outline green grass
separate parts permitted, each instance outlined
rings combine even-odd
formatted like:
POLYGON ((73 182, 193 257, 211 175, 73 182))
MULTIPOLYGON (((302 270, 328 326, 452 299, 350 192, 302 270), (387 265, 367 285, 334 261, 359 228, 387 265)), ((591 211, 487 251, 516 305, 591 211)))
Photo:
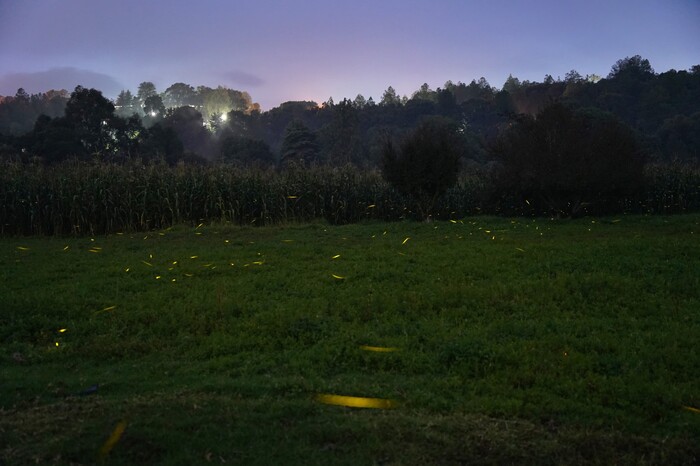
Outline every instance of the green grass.
POLYGON ((474 218, 455 223, 374 223, 345 226, 310 225, 251 228, 216 225, 90 238, 32 237, 0 238, 0 462, 4 464, 91 464, 119 421, 128 422, 124 434, 104 460, 105 464, 412 464, 694 464, 700 457, 700 415, 683 407, 700 408, 700 215, 669 217, 624 216, 619 218, 570 220, 474 218), (393 399, 399 406, 389 410, 358 409, 319 404, 314 398, 322 393, 393 399), (360 345, 397 347, 396 353, 365 352, 360 345), (96 382, 101 384, 96 394, 75 396, 96 382))

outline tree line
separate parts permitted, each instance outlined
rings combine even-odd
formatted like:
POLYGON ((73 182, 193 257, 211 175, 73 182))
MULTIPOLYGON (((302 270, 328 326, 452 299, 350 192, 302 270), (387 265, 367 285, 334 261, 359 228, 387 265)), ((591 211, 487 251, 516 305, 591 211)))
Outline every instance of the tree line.
POLYGON ((263 113, 247 93, 220 87, 215 89, 175 83, 160 94, 152 83, 143 82, 135 94, 125 89, 113 103, 96 90, 78 87, 70 94, 58 91, 30 97, 23 91, 0 102, 0 124, 10 118, 15 126, 0 125, 0 158, 51 164, 71 159, 118 163, 129 161, 201 164, 216 162, 243 167, 273 168, 352 165, 361 169, 377 169, 404 195, 415 200, 414 210, 427 218, 436 200, 454 183, 460 168, 487 171, 500 211, 520 212, 525 202, 537 213, 573 215, 602 210, 619 211, 645 188, 642 173, 645 164, 676 162, 700 165, 700 66, 656 74, 648 60, 635 55, 616 61, 606 78, 570 71, 561 79, 546 75, 542 82, 521 81, 511 75, 499 90, 482 78, 468 84, 448 82, 433 91, 426 83, 408 98, 389 87, 377 102, 361 95, 338 102, 288 102, 263 113), (16 129, 36 111, 42 112, 24 134, 16 129))
POLYGON ((160 158, 172 163, 182 160, 219 161, 243 165, 283 165, 291 161, 308 164, 344 165, 349 163, 361 167, 378 167, 381 162, 381 146, 386 137, 405 134, 427 117, 441 116, 454 121, 468 146, 471 159, 481 162, 488 161, 487 146, 519 115, 534 115, 552 102, 561 102, 575 109, 592 109, 610 113, 637 132, 646 151, 656 160, 678 159, 697 163, 700 156, 700 64, 685 70, 656 73, 646 59, 636 56, 617 60, 606 78, 591 75, 583 76, 574 70, 557 79, 547 74, 541 82, 522 81, 510 75, 500 89, 492 86, 483 78, 466 83, 447 81, 443 87, 433 90, 426 83, 409 97, 399 95, 389 86, 377 102, 362 95, 336 102, 287 102, 264 113, 245 91, 175 83, 160 93, 152 82, 142 82, 134 93, 124 89, 112 103, 93 90, 55 91, 30 96, 20 88, 15 97, 0 97, 0 156, 37 157, 48 164, 70 157, 89 157, 112 161, 135 156, 145 161, 160 158), (76 128, 64 113, 70 100, 95 106, 95 120, 106 121, 108 125, 76 128), (66 133, 89 131, 94 131, 92 139, 101 140, 106 145, 98 146, 66 133))

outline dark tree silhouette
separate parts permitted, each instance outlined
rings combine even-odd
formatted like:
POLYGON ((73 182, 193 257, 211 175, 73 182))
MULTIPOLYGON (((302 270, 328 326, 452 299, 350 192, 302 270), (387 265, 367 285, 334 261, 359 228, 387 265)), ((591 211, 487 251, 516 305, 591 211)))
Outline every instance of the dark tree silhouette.
POLYGON ((496 180, 496 190, 499 204, 511 206, 512 213, 522 213, 531 209, 537 214, 575 216, 587 213, 610 213, 620 210, 624 201, 635 196, 642 185, 644 159, 633 131, 613 116, 596 110, 583 112, 576 112, 561 103, 555 103, 545 108, 535 117, 522 115, 515 120, 491 148, 491 153, 501 164, 496 180))
POLYGON ((147 97, 144 103, 143 108, 147 116, 154 118, 163 116, 165 112, 165 107, 162 100, 160 96, 156 95, 147 97))
POLYGON ((438 198, 456 183, 463 149, 463 143, 458 133, 456 125, 449 120, 443 118, 433 117, 424 121, 397 145, 390 138, 385 142, 382 153, 382 173, 385 179, 401 193, 413 199, 418 213, 422 219, 429 219, 434 205, 438 198))
POLYGON ((113 136, 111 128, 115 107, 109 100, 102 96, 101 92, 95 89, 89 89, 77 86, 66 105, 65 114, 65 120, 72 127, 74 132, 87 154, 100 157, 105 155, 109 151, 113 149, 113 136))
POLYGON ((224 162, 239 166, 246 166, 267 167, 275 165, 275 157, 267 144, 263 141, 244 137, 229 136, 222 141, 221 146, 221 155, 224 162))
POLYGON ((308 127, 298 120, 292 120, 285 130, 285 134, 280 153, 280 164, 287 164, 293 161, 307 164, 315 162, 319 151, 316 135, 308 129, 308 127))

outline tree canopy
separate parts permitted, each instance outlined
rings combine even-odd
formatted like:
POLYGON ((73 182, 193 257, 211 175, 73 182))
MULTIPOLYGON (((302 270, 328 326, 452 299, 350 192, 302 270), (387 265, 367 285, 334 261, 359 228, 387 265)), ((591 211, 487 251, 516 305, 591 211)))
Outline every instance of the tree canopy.
POLYGON ((464 146, 455 124, 445 118, 431 118, 424 121, 397 144, 389 138, 384 144, 381 169, 384 178, 400 192, 413 199, 420 218, 427 219, 432 213, 432 209, 438 197, 456 183, 464 146))
POLYGON ((20 88, 14 96, 0 97, 0 133, 3 137, 2 154, 14 153, 26 158, 40 150, 47 154, 52 138, 75 156, 121 154, 146 160, 152 155, 140 145, 126 144, 121 131, 129 125, 112 117, 127 119, 136 114, 144 128, 133 141, 148 140, 147 130, 159 123, 172 130, 188 153, 195 153, 212 161, 220 160, 226 138, 240 138, 264 143, 279 161, 291 160, 293 153, 304 153, 303 161, 333 165, 351 164, 369 168, 380 168, 385 134, 406 135, 428 117, 445 117, 456 125, 481 164, 491 162, 484 148, 518 115, 534 116, 554 102, 560 102, 575 110, 593 108, 613 115, 640 134, 642 147, 654 161, 681 160, 685 163, 700 163, 697 123, 700 110, 700 65, 685 70, 656 73, 647 59, 637 55, 616 61, 605 79, 572 69, 563 76, 545 75, 541 83, 522 80, 511 74, 500 89, 489 84, 483 77, 466 83, 449 81, 434 90, 425 82, 409 98, 401 97, 391 85, 377 98, 360 94, 353 99, 332 99, 320 104, 309 101, 286 102, 263 113, 247 92, 224 87, 195 86, 177 81, 160 93, 153 82, 143 81, 136 91, 125 89, 115 98, 113 111, 104 100, 91 114, 105 126, 79 121, 78 115, 66 105, 73 98, 72 106, 92 92, 88 89, 74 96, 63 90, 31 95, 20 88), (82 155, 69 140, 79 138, 82 155), (45 119, 35 128, 41 114, 49 117, 50 125, 45 119), (298 150, 304 141, 312 151, 298 150), (57 128, 71 126, 59 137, 57 128), (305 131, 297 129, 288 134, 299 123, 305 131), (33 136, 43 141, 32 143, 33 136))

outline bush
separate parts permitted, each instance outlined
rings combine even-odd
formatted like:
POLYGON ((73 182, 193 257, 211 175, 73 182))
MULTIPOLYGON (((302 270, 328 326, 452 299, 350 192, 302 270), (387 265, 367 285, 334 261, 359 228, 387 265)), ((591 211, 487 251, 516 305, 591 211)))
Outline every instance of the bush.
POLYGON ((566 216, 612 213, 623 210, 630 200, 640 198, 644 182, 644 157, 633 131, 611 115, 592 111, 575 111, 557 102, 545 108, 535 117, 521 115, 501 134, 489 151, 500 164, 495 177, 495 202, 508 213, 566 216))
POLYGON ((385 179, 402 194, 412 199, 421 218, 426 219, 430 217, 437 199, 456 183, 464 144, 457 131, 456 125, 450 121, 442 118, 432 118, 426 120, 421 124, 400 143, 398 149, 390 139, 385 142, 382 153, 382 173, 385 179))

